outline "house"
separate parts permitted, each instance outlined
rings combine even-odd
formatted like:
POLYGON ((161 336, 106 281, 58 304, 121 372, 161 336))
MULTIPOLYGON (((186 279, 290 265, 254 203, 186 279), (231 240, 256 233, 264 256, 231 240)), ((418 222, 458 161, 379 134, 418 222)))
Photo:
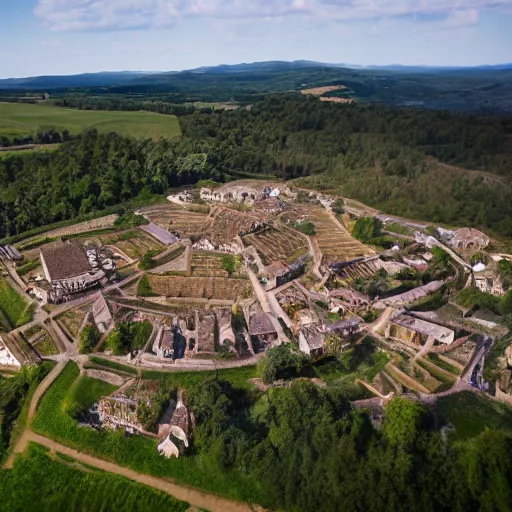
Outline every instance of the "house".
POLYGON ((262 312, 260 313, 256 313, 251 316, 249 323, 249 334, 251 337, 255 353, 258 353, 263 351, 274 341, 278 339, 278 335, 271 319, 267 313, 262 312))
POLYGON ((376 305, 395 306, 410 304, 437 292, 439 290, 444 286, 444 281, 433 281, 425 285, 415 288, 403 293, 380 300, 376 305))
POLYGON ((106 282, 106 276, 103 270, 95 269, 91 266, 87 254, 82 246, 75 242, 69 241, 60 241, 40 249, 40 257, 44 272, 45 278, 52 287, 53 293, 49 294, 49 301, 58 302, 71 295, 85 291, 106 282))
POLYGON ((349 288, 339 288, 329 292, 329 308, 339 307, 339 305, 351 310, 360 310, 369 308, 370 304, 370 299, 366 296, 356 291, 349 288))
POLYGON ((475 286, 483 292, 488 293, 499 296, 505 295, 505 289, 504 291, 503 283, 499 275, 491 269, 486 268, 482 264, 482 267, 478 266, 473 267, 474 273, 474 280, 475 286), (483 267, 482 271, 480 269, 483 267))
POLYGON ((94 321, 97 327, 101 334, 103 334, 107 331, 110 326, 112 322, 112 315, 109 306, 102 293, 101 292, 98 298, 93 304, 92 310, 94 321))
POLYGON ((403 314, 399 314, 393 318, 391 318, 386 329, 386 337, 395 339, 420 346, 423 346, 429 339, 434 338, 435 341, 448 345, 452 344, 455 338, 455 334, 453 330, 419 319, 403 314))
POLYGON ((466 249, 481 250, 486 248, 490 243, 490 238, 479 230, 472 228, 463 228, 456 231, 451 240, 450 243, 455 249, 466 249))
POLYGON ((300 277, 305 271, 306 257, 301 257, 292 264, 288 265, 281 261, 274 262, 265 268, 263 275, 267 281, 266 286, 267 290, 282 286, 287 283, 300 277))
POLYGON ((302 352, 311 357, 314 358, 321 356, 324 352, 325 334, 321 331, 319 327, 314 324, 310 324, 302 328, 299 333, 299 347, 302 352))
POLYGON ((337 333, 342 335, 346 337, 360 332, 360 323, 356 318, 351 318, 346 320, 341 320, 325 327, 325 331, 329 333, 337 333))

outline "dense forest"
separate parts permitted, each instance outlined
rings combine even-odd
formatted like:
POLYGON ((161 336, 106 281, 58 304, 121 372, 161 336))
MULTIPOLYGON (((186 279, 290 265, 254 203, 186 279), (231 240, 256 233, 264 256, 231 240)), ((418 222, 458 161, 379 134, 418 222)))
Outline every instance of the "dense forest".
POLYGON ((224 180, 236 173, 274 174, 285 179, 305 177, 305 185, 335 191, 391 213, 437 222, 481 227, 502 235, 512 236, 512 118, 473 116, 442 112, 372 106, 327 104, 313 98, 291 95, 270 96, 248 108, 231 111, 199 111, 179 117, 184 136, 181 141, 138 141, 113 134, 100 135, 94 130, 85 133, 73 141, 64 143, 57 151, 0 158, 0 182, 4 185, 0 191, 0 236, 11 235, 39 226, 94 212, 142 195, 165 192, 168 188, 195 183, 201 179, 224 180))
POLYGON ((290 388, 276 388, 253 403, 228 383, 212 379, 197 386, 189 397, 198 425, 195 432, 195 449, 200 451, 205 464, 219 472, 238 468, 259 482, 264 491, 266 504, 275 508, 297 512, 319 510, 326 512, 388 511, 431 512, 509 511, 512 507, 512 438, 503 432, 487 430, 475 438, 453 443, 434 429, 434 419, 419 402, 396 398, 389 403, 381 430, 375 429, 365 413, 353 409, 340 388, 333 387, 322 389, 305 380, 295 380, 290 388))

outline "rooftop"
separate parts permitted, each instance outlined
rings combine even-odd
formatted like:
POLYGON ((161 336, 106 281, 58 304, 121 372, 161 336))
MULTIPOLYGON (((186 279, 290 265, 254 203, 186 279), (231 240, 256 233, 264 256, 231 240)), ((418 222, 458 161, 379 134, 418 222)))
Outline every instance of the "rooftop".
POLYGON ((396 324, 407 328, 419 333, 429 336, 433 336, 440 341, 450 337, 454 334, 452 330, 429 322, 405 315, 400 315, 392 319, 392 322, 396 324))
POLYGON ((55 281, 72 278, 93 271, 87 258, 84 248, 76 242, 66 241, 66 242, 60 241, 41 249, 41 256, 44 260, 51 281, 55 281))
POLYGON ((325 338, 323 334, 316 325, 312 324, 302 328, 301 332, 304 336, 309 347, 313 350, 319 349, 323 347, 325 338))
POLYGON ((270 334, 277 334, 272 322, 268 314, 264 313, 256 313, 251 317, 250 322, 249 331, 251 336, 256 336, 270 334))

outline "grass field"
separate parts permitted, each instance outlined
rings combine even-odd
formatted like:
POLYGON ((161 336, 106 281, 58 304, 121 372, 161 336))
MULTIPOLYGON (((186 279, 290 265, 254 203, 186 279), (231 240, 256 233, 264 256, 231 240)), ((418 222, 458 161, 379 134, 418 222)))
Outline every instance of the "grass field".
POLYGON ((440 398, 437 403, 439 412, 444 419, 455 427, 455 431, 453 434, 453 439, 462 440, 476 436, 488 428, 505 431, 512 435, 512 408, 504 404, 489 399, 471 392, 464 392, 440 398))
POLYGON ((158 511, 175 512, 184 512, 189 510, 189 505, 161 492, 116 475, 110 474, 79 463, 62 454, 52 454, 39 445, 30 444, 28 450, 17 459, 13 469, 1 470, 0 491, 3 512, 34 511, 42 512, 77 511, 99 512, 104 511, 130 512, 137 511, 154 512, 158 511))
POLYGON ((27 303, 23 297, 4 279, 0 279, 0 310, 4 314, 0 316, 0 322, 2 322, 1 318, 6 319, 9 325, 3 326, 7 328, 15 328, 31 321, 33 315, 33 311, 31 304, 27 303))
MULTIPOLYGON (((199 456, 191 454, 177 459, 165 459, 158 454, 156 440, 145 436, 126 437, 118 432, 98 431, 78 426, 77 422, 68 413, 67 406, 70 402, 74 393, 72 389, 79 376, 80 371, 75 363, 68 363, 63 371, 43 397, 32 425, 35 431, 52 439, 79 450, 136 470, 140 472, 173 479, 178 482, 233 499, 255 503, 263 501, 263 494, 258 481, 250 478, 242 471, 232 471, 220 473, 209 468, 199 456)), ((201 379, 209 378, 214 372, 200 372, 197 376, 178 374, 174 374, 164 377, 172 380, 186 388, 201 379)), ((240 379, 245 382, 248 375, 254 376, 254 368, 244 369, 219 372, 220 379, 226 377, 231 382, 236 382, 240 379)), ((98 399, 92 392, 87 391, 87 400, 98 399)))
POLYGON ((139 138, 172 138, 182 136, 177 117, 148 112, 83 111, 43 105, 0 103, 0 134, 11 135, 22 135, 35 134, 38 128, 48 126, 60 130, 67 129, 71 134, 76 134, 88 129, 95 128, 100 132, 114 132, 139 138))

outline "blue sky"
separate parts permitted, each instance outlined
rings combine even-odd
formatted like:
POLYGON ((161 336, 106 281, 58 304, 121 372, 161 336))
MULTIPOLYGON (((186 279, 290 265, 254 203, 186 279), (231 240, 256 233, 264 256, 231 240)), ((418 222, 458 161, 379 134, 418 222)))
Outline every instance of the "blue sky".
POLYGON ((178 70, 210 65, 271 60, 308 60, 369 65, 376 64, 474 65, 512 62, 512 0, 0 0, 0 46, 3 50, 0 66, 0 78, 120 70, 178 70))

